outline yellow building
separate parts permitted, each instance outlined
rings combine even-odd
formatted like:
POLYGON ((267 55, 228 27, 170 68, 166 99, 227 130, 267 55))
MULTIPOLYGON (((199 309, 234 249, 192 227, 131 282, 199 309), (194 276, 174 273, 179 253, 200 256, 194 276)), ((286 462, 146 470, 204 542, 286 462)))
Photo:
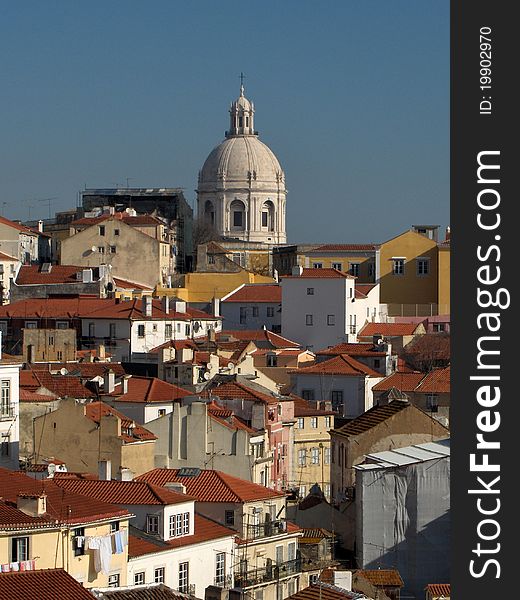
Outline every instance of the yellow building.
POLYGON ((380 302, 388 305, 388 315, 393 316, 426 316, 440 314, 449 314, 450 245, 446 243, 439 244, 437 240, 437 226, 415 226, 411 229, 381 244, 380 253, 379 281, 380 285, 380 302))
POLYGON ((21 473, 0 469, 0 485, 2 489, 2 499, 0 503, 0 562, 3 570, 20 570, 62 568, 86 587, 106 587, 111 584, 124 586, 127 582, 128 545, 126 544, 129 520, 133 515, 126 510, 114 505, 87 498, 60 488, 50 479, 38 481, 21 473), (90 547, 90 537, 111 549, 103 555, 106 560, 100 561, 101 553, 96 556, 98 551, 90 547), (122 552, 113 553, 113 537, 120 536, 122 552))

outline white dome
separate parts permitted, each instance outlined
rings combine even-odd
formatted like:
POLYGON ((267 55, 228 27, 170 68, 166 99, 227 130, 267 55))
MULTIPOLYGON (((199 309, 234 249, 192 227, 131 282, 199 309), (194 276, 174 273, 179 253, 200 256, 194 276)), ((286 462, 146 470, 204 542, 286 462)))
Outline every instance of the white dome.
POLYGON ((211 151, 200 172, 199 185, 220 183, 224 180, 227 184, 234 182, 247 182, 252 179, 264 183, 275 183, 284 181, 284 175, 280 163, 269 147, 262 142, 255 136, 237 136, 226 139, 211 151))

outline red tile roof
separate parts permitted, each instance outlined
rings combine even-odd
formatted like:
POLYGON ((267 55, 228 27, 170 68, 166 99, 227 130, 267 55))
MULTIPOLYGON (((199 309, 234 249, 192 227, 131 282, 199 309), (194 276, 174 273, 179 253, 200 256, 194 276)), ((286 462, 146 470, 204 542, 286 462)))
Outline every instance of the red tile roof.
POLYGON ((185 536, 176 537, 166 541, 161 540, 133 527, 130 529, 128 553, 129 559, 134 558, 148 554, 171 550, 177 548, 223 538, 236 536, 236 531, 232 530, 209 519, 195 512, 194 519, 194 534, 185 536))
POLYGON ((88 296, 80 296, 73 298, 33 298, 26 300, 22 300, 6 305, 0 307, 0 318, 9 318, 66 319, 72 319, 87 315, 96 309, 105 306, 109 303, 113 304, 115 300, 95 298, 88 296))
POLYGON ((167 348, 172 348, 177 351, 185 348, 189 348, 195 350, 198 348, 194 341, 190 339, 184 340, 169 340, 153 348, 149 352, 149 354, 159 354, 160 350, 167 348))
POLYGON ((18 273, 16 280, 16 285, 35 285, 72 283, 82 285, 82 281, 77 279, 76 274, 84 269, 84 267, 71 265, 51 265, 50 271, 44 272, 41 265, 22 265, 18 273))
POLYGON ((19 392, 19 398, 21 402, 51 402, 57 399, 55 395, 50 395, 40 394, 20 387, 19 392))
POLYGON ((428 373, 420 383, 415 390, 415 392, 424 393, 450 393, 450 384, 451 380, 450 373, 450 367, 434 369, 428 373))
POLYGON ((358 570, 357 573, 366 579, 376 587, 403 587, 404 583, 400 575, 399 571, 392 569, 375 569, 371 570, 358 570))
POLYGON ((355 285, 355 297, 360 299, 362 298, 366 298, 370 292, 375 286, 377 284, 361 284, 356 282, 355 285))
POLYGON ((115 409, 102 402, 91 402, 85 406, 85 416, 97 424, 99 424, 101 417, 113 415, 121 420, 121 426, 122 430, 126 430, 130 429, 131 434, 123 433, 119 437, 126 443, 130 443, 154 440, 158 438, 148 430, 127 417, 115 409))
POLYGON ((379 246, 374 244, 326 244, 313 249, 312 251, 313 253, 320 252, 330 252, 339 251, 354 252, 358 251, 363 252, 372 251, 376 250, 379 246))
POLYGON ((33 369, 20 372, 20 387, 26 388, 30 391, 35 391, 39 388, 44 388, 53 393, 56 397, 63 398, 90 398, 95 395, 82 384, 79 378, 71 375, 52 374, 47 370, 41 370, 33 369))
POLYGON ((394 388, 402 392, 409 393, 415 391, 425 376, 425 373, 415 372, 396 372, 377 383, 373 388, 373 391, 387 391, 394 388))
POLYGON ((113 504, 124 505, 170 505, 193 501, 193 497, 156 485, 142 481, 123 481, 68 478, 57 478, 55 484, 71 492, 113 504))
POLYGON ((206 398, 237 399, 251 401, 260 401, 268 404, 280 401, 277 397, 250 388, 239 382, 233 381, 229 381, 216 386, 207 388, 200 392, 200 396, 206 398))
POLYGON ((353 376, 365 376, 382 378, 381 374, 346 354, 342 354, 307 367, 303 367, 296 369, 290 369, 287 373, 306 375, 330 375, 353 376))
POLYGON ((324 416, 333 415, 337 414, 334 411, 321 409, 315 406, 313 406, 306 400, 295 395, 291 394, 290 396, 294 401, 294 417, 315 416, 324 416))
POLYGON ((451 590, 451 584, 447 583, 442 584, 427 584, 426 591, 434 598, 438 598, 442 597, 448 599, 450 598, 451 590))
POLYGON ((57 594, 59 589, 59 600, 93 600, 93 596, 86 588, 63 569, 45 569, 31 571, 0 573, 0 600, 26 600, 30 599, 47 600, 57 600, 57 594))
POLYGON ((333 433, 346 437, 353 437, 363 433, 384 422, 400 412, 411 406, 408 402, 395 400, 383 405, 375 406, 359 416, 337 429, 333 430, 333 433))
POLYGON ((221 300, 224 302, 261 303, 273 303, 280 304, 282 300, 281 286, 278 284, 245 284, 236 290, 221 300))
POLYGON ((211 320, 220 319, 197 309, 186 307, 186 312, 178 312, 171 308, 168 313, 165 312, 163 302, 157 299, 152 300, 152 317, 147 317, 143 315, 141 298, 128 301, 105 300, 105 305, 100 305, 92 311, 88 313, 88 317, 93 319, 102 318, 133 320, 146 320, 150 319, 159 320, 190 320, 194 319, 201 320, 211 320))
POLYGON ((387 336, 405 336, 414 335, 417 329, 421 327, 421 324, 413 323, 366 323, 358 333, 358 338, 363 337, 380 335, 387 336))
MULTIPOLYGON (((21 494, 41 495, 43 491, 47 496, 46 506, 47 512, 39 517, 46 526, 54 526, 65 523, 74 524, 84 523, 114 518, 130 518, 130 513, 126 510, 113 504, 89 498, 63 489, 51 480, 37 480, 27 476, 22 473, 0 468, 0 486, 3 502, 16 508, 17 496, 21 494)), ((0 528, 5 529, 9 528, 14 529, 19 528, 30 522, 30 517, 22 513, 21 520, 17 523, 13 518, 13 513, 3 512, 6 521, 0 520, 0 528)))
POLYGON ((290 596, 289 597, 290 600, 347 600, 359 598, 359 593, 348 591, 346 589, 322 582, 317 583, 309 586, 290 596))
POLYGON ((266 342, 270 343, 273 348, 301 348, 300 344, 283 337, 266 329, 261 329, 257 330, 225 330, 218 333, 216 337, 219 344, 223 341, 222 338, 230 337, 240 341, 266 342))
POLYGON ((69 375, 73 375, 85 379, 92 379, 95 377, 103 376, 108 370, 112 370, 119 377, 125 375, 125 371, 123 367, 120 363, 105 362, 97 361, 93 362, 87 361, 80 361, 76 362, 53 363, 48 366, 54 371, 59 371, 62 369, 66 369, 69 375))
POLYGON ((117 288, 120 288, 128 290, 143 290, 150 291, 154 289, 148 286, 131 281, 115 277, 112 278, 117 288))
POLYGON ((387 353, 377 350, 377 346, 372 343, 349 343, 343 342, 334 346, 323 349, 316 352, 316 355, 331 355, 336 356, 342 354, 346 354, 350 356, 376 356, 385 356, 387 353))
POLYGON ((0 261, 19 261, 19 259, 11 256, 2 252, 0 252, 0 261))
POLYGON ((311 279, 322 278, 351 279, 355 279, 353 276, 347 273, 344 273, 336 269, 326 268, 302 268, 302 275, 284 275, 280 277, 284 279, 289 278, 307 278, 311 279))
POLYGON ((37 233, 36 233, 27 227, 21 224, 10 220, 2 216, 0 216, 0 224, 3 224, 13 228, 23 233, 28 234, 37 235, 37 233))
POLYGON ((136 481, 146 481, 159 485, 164 485, 169 482, 179 482, 184 484, 189 495, 194 497, 200 502, 223 502, 240 503, 284 496, 283 492, 276 492, 265 487, 230 475, 216 470, 197 470, 192 476, 184 475, 185 471, 178 469, 157 468, 137 477, 136 481))
POLYGON ((192 395, 192 393, 177 386, 154 377, 149 377, 131 376, 128 380, 128 393, 122 394, 121 386, 116 386, 115 391, 109 395, 114 397, 113 400, 119 402, 144 403, 152 403, 171 402, 192 395))

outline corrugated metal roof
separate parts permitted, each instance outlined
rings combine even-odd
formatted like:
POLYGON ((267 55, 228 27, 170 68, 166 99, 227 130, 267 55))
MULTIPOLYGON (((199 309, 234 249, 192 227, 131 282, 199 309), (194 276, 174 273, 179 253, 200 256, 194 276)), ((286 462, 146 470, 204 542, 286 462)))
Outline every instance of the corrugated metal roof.
POLYGON ((365 464, 355 465, 354 468, 358 470, 371 470, 419 463, 446 457, 450 456, 450 438, 435 442, 430 442, 382 452, 367 454, 366 458, 373 462, 365 464))

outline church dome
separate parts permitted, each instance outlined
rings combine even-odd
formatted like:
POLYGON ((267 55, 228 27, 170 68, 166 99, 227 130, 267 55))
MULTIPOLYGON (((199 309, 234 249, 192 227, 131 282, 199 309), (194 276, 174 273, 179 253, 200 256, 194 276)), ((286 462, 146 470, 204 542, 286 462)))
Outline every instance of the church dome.
POLYGON ((228 184, 232 182, 244 182, 255 181, 263 183, 276 183, 284 181, 284 175, 280 163, 269 147, 262 142, 255 136, 237 136, 228 138, 212 150, 205 162, 200 172, 199 185, 220 183, 224 181, 228 184))

